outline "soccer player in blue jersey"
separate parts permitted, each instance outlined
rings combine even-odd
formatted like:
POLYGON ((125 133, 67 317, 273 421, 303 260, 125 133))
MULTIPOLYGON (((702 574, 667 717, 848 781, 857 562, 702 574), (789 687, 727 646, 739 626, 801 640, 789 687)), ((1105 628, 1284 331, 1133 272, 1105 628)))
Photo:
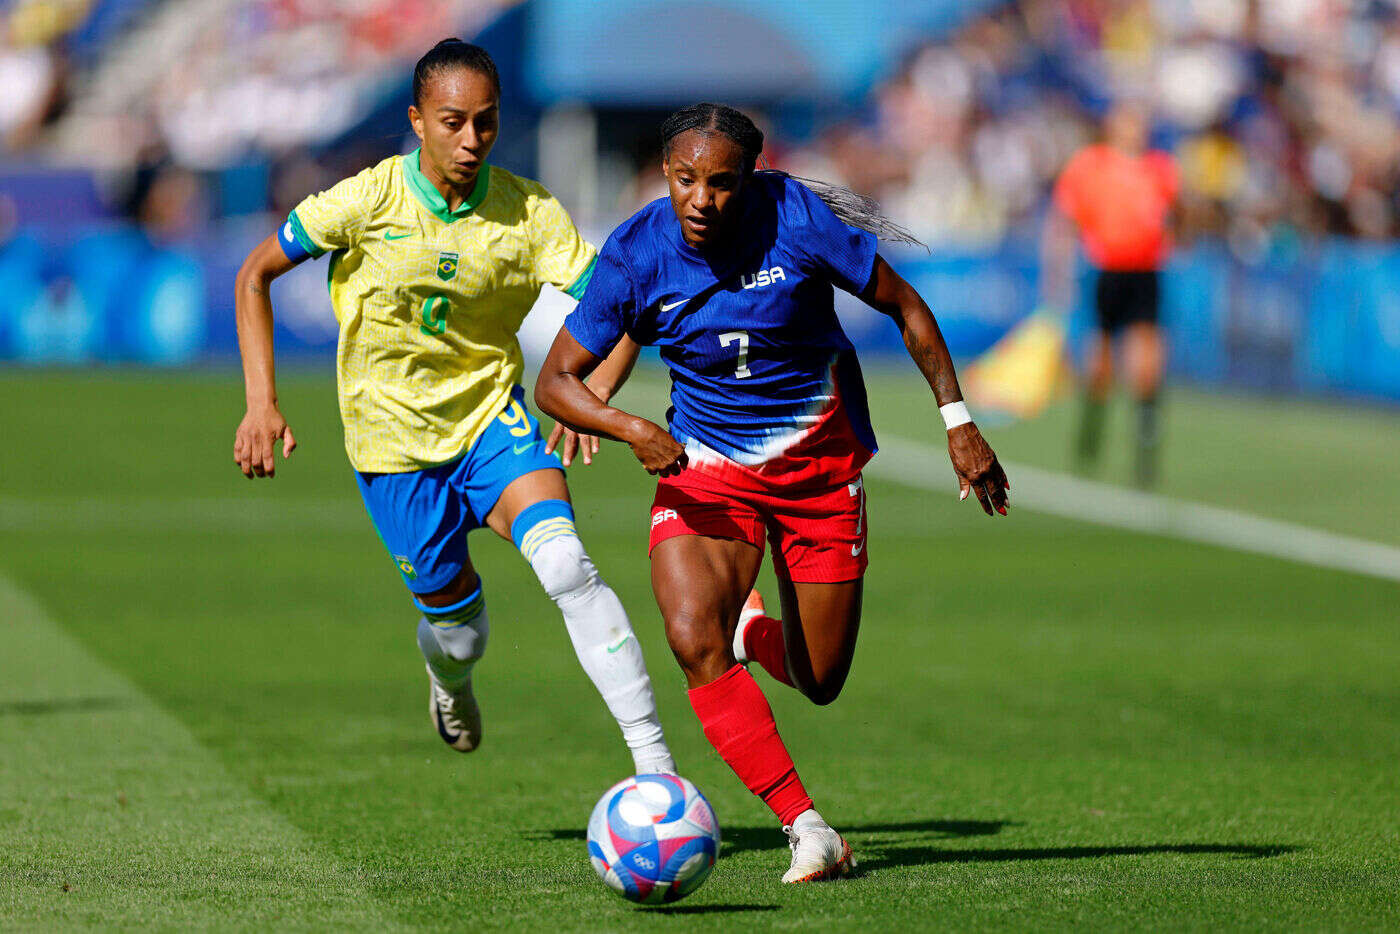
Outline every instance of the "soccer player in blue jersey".
POLYGON ((475 750, 482 738, 482 718, 473 690, 474 667, 485 651, 490 628, 483 587, 468 553, 467 533, 485 526, 515 544, 561 612, 577 656, 619 724, 639 773, 673 771, 643 657, 621 603, 598 573, 578 537, 564 474, 524 404, 523 361, 515 333, 546 283, 578 297, 593 270, 595 254, 559 203, 540 185, 486 162, 497 135, 500 87, 496 66, 483 48, 451 38, 430 49, 415 69, 409 118, 422 146, 407 155, 392 157, 301 202, 282 227, 249 254, 236 283, 237 326, 246 380, 247 411, 236 433, 235 459, 246 476, 273 476, 274 445, 289 456, 296 442, 279 408, 274 377, 270 282, 302 261, 330 252, 329 289, 339 328, 337 379, 347 449, 366 507, 416 606, 418 644, 428 669, 430 717, 442 740, 461 753, 475 750))
POLYGON ((755 169, 764 136, 745 115, 729 107, 706 103, 684 108, 663 123, 664 168, 671 192, 622 224, 607 241, 584 297, 565 322, 543 366, 534 395, 540 408, 577 432, 625 441, 649 473, 661 475, 651 515, 652 582, 672 649, 689 682, 689 698, 707 737, 740 779, 774 811, 788 835, 793 857, 783 882, 806 882, 843 876, 853 864, 850 847, 816 812, 776 728, 770 707, 745 665, 750 659, 818 704, 833 702, 845 681, 854 653, 868 550, 861 468, 876 451, 859 365, 833 311, 833 286, 855 294, 894 320, 939 403, 962 499, 973 493, 988 515, 1006 514, 1008 482, 996 457, 968 416, 946 346, 927 304, 877 253, 877 234, 911 240, 871 203, 844 189, 755 169), (606 403, 625 377, 638 345, 657 345, 673 377, 668 430, 606 403), (753 589, 766 539, 772 543, 783 619, 769 618, 753 589))

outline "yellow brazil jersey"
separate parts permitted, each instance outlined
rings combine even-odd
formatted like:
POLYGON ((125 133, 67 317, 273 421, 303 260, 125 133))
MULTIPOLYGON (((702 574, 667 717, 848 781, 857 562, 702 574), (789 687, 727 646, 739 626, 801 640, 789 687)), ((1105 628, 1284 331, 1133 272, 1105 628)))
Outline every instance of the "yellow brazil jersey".
POLYGON ((516 333, 545 283, 581 297, 597 253, 579 234, 566 211, 542 185, 493 166, 483 166, 471 195, 454 211, 421 172, 416 151, 387 159, 301 202, 290 215, 282 236, 313 256, 330 251, 329 290, 339 329, 337 368, 339 398, 347 451, 353 467, 362 472, 406 472, 448 462, 463 454, 508 403, 512 387, 522 379, 523 361, 516 333))

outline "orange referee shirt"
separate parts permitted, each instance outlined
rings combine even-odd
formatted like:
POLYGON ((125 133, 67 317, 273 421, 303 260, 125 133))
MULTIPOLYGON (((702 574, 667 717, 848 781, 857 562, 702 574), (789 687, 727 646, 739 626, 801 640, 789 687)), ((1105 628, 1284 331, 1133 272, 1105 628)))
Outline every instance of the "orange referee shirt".
POLYGON ((1171 242, 1167 227, 1168 212, 1176 196, 1178 187, 1176 166, 1168 154, 1156 150, 1134 157, 1105 144, 1086 146, 1070 160, 1057 181, 1053 195, 1055 206, 1077 225, 1090 259, 1100 270, 1143 271, 1160 269, 1170 252, 1171 242))

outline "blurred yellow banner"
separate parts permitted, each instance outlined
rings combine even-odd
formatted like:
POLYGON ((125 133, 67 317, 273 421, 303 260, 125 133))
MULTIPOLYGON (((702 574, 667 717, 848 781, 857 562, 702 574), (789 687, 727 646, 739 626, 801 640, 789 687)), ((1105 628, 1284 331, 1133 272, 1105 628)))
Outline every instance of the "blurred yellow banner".
POLYGON ((1065 358, 1065 325, 1062 315, 1050 310, 1040 309, 1014 328, 966 369, 960 382, 967 397, 977 409, 994 409, 1018 418, 1030 418, 1038 414, 1067 387, 1070 375, 1065 358))

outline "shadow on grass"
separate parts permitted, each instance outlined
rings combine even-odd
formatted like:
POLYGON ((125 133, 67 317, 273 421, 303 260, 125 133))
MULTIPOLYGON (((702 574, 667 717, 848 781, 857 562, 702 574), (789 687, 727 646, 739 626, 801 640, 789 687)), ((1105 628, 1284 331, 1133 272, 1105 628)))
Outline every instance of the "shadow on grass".
POLYGON ((684 905, 659 906, 648 909, 646 914, 685 915, 694 915, 772 911, 777 910, 779 906, 775 905, 762 905, 746 904, 736 905, 714 904, 688 904, 684 905))
MULTIPOLYGON (((1295 851, 1297 847, 1286 845, 1246 844, 1152 844, 1113 846, 1074 846, 1034 848, 950 849, 938 846, 939 841, 989 836, 1018 823, 1009 821, 947 820, 920 820, 907 822, 842 825, 840 829, 854 844, 860 873, 887 868, 948 863, 1010 862, 1067 859, 1090 859, 1158 854, 1227 855, 1242 859, 1272 858, 1295 851)), ((722 857, 751 850, 781 849, 785 841, 774 826, 723 827, 722 857)), ((531 838, 582 841, 587 834, 580 827, 526 832, 531 838)), ((729 910, 764 910, 765 906, 737 906, 729 910)), ((724 906, 695 906, 696 910, 721 910, 724 906)))
POLYGON ((0 702, 0 716, 13 715, 44 715, 77 711, 88 712, 118 709, 129 706, 129 701, 123 698, 98 696, 45 700, 0 702))
MULTIPOLYGON (((877 846, 885 839, 904 839, 911 835, 919 835, 931 841, 992 835, 999 833, 1005 826, 1017 826, 1012 822, 1003 821, 953 820, 917 820, 908 822, 841 825, 841 832, 852 837, 859 837, 862 844, 877 846)), ((786 840, 775 825, 757 826, 722 827, 722 856, 730 856, 744 851, 778 849, 786 847, 786 840)), ((534 831, 527 834, 535 839, 574 840, 583 841, 587 832, 581 828, 561 828, 544 831, 534 831)))
POLYGON ((1157 854, 1222 854, 1244 859, 1270 858, 1296 851, 1296 847, 1284 845, 1222 844, 1149 844, 1118 846, 1078 846, 1012 849, 944 849, 922 846, 873 847, 868 857, 861 861, 861 870, 946 863, 1007 862, 1064 859, 1084 859, 1157 854))

